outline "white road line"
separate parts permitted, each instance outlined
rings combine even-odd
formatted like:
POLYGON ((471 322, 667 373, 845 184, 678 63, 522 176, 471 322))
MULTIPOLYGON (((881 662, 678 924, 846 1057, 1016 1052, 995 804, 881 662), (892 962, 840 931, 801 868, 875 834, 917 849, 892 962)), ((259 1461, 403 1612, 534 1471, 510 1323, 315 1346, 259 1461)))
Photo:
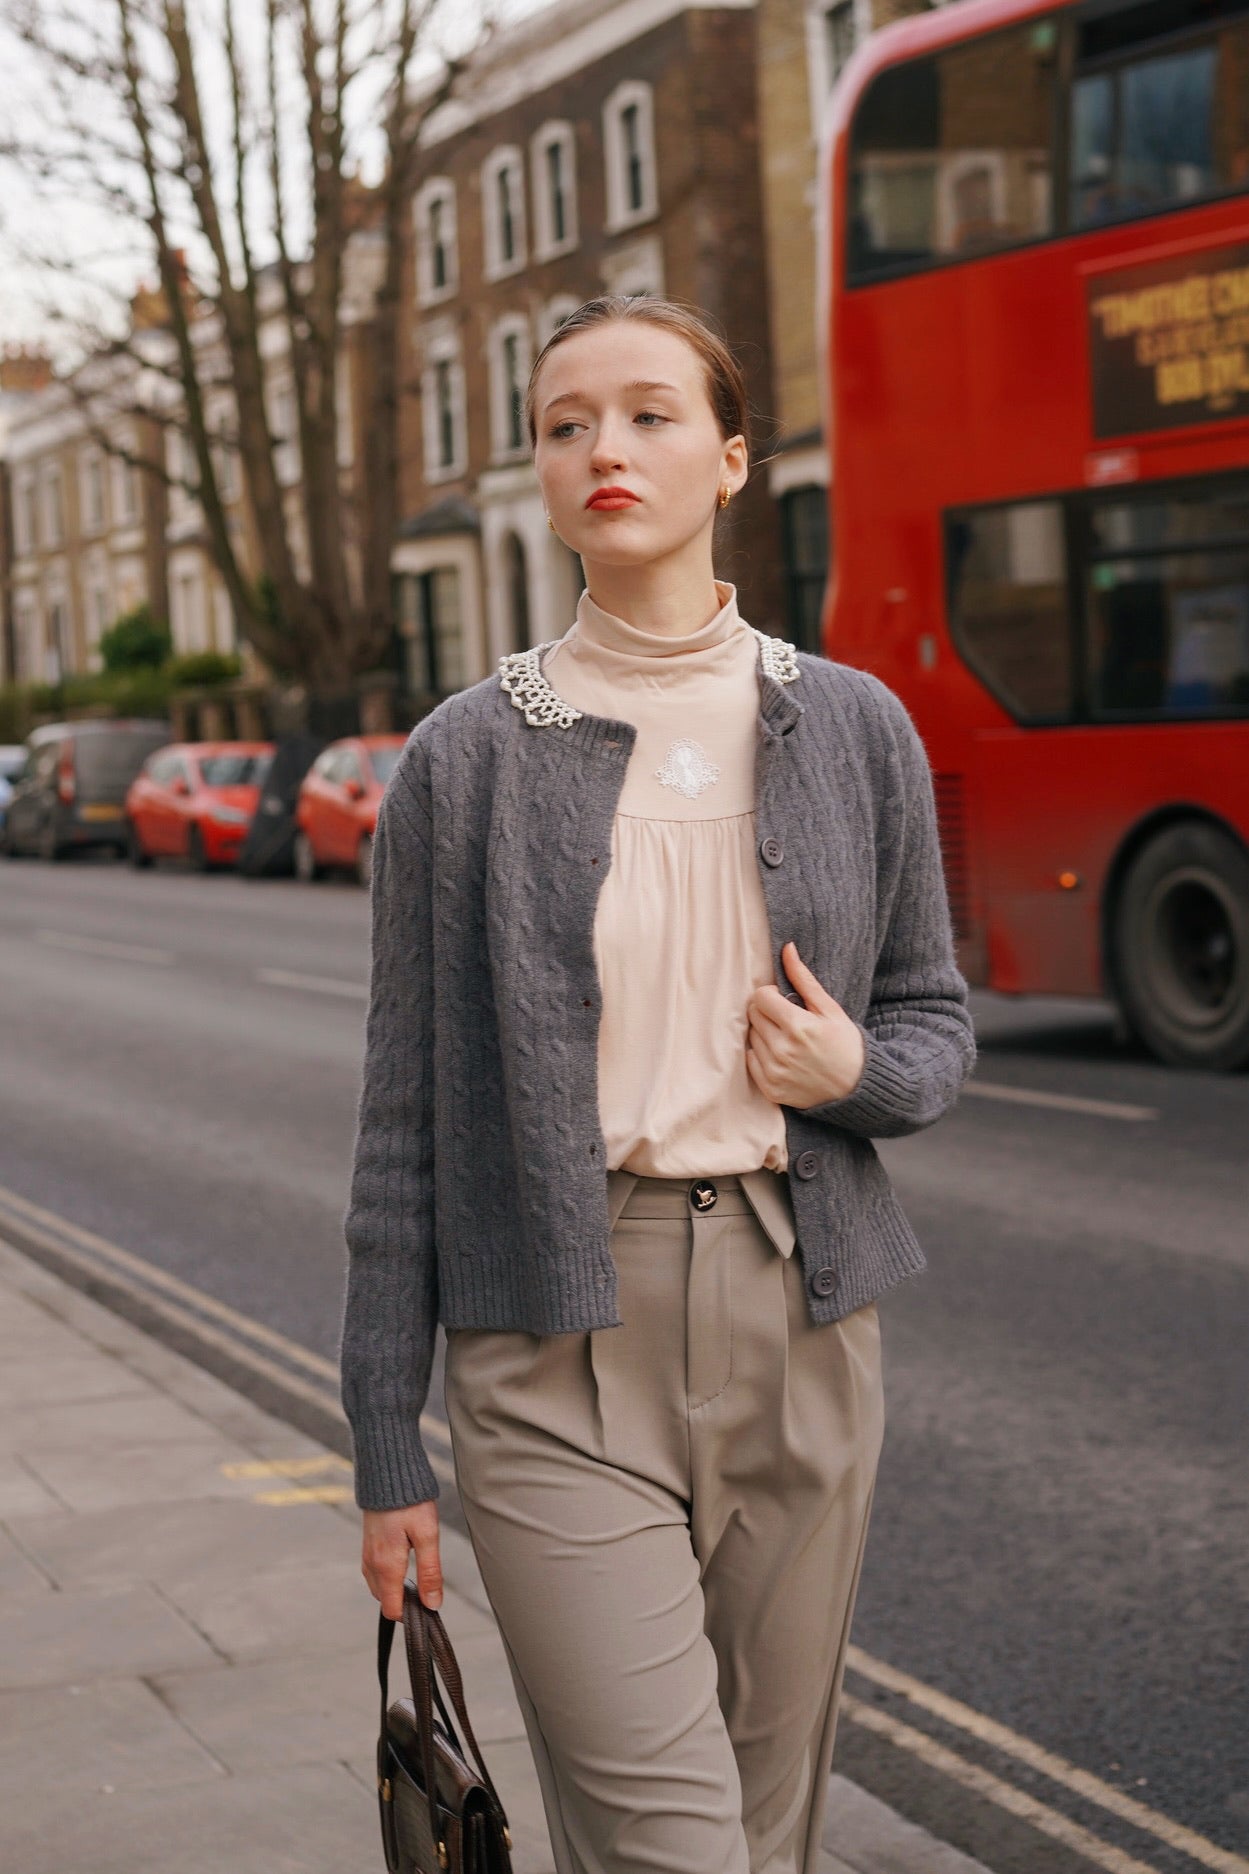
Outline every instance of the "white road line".
POLYGON ((172 967, 177 960, 172 953, 133 945, 49 930, 36 930, 33 934, 40 942, 69 951, 161 967, 172 967))
POLYGON ((842 1713, 849 1720, 884 1737, 974 1793, 990 1801, 1112 1874, 1157 1874, 1157 1870, 1103 1840, 1074 1821, 908 1725, 850 1695, 843 1696, 842 1713))
POLYGON ((1249 1874, 1249 1859, 1221 1848, 1204 1837, 1005 1726, 851 1644, 847 1653, 847 1664, 853 1671, 887 1689, 902 1694, 913 1704, 1064 1787, 1219 1874, 1249 1874))
POLYGON ((1157 1108, 1080 1096, 1058 1094, 972 1079, 962 1087, 962 1097, 978 1098, 1134 1122, 1155 1121, 1161 1116, 1157 1108))
POLYGON ((264 969, 256 971, 256 980, 267 985, 341 997, 367 1000, 369 993, 368 986, 350 981, 303 974, 276 969, 264 969))

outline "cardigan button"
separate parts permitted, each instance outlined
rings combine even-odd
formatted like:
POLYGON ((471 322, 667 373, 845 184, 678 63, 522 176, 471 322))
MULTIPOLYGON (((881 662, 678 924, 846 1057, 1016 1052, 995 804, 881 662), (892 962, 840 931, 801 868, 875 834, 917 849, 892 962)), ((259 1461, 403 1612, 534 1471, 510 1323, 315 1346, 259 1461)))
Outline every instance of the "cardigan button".
POLYGON ((767 836, 760 844, 760 854, 766 864, 770 867, 777 867, 783 862, 784 854, 783 846, 780 840, 773 836, 767 836))
POLYGON ((798 1155, 794 1167, 797 1177, 804 1179, 809 1179, 817 1175, 819 1168, 819 1160, 817 1154, 811 1150, 807 1150, 798 1155))
POLYGON ((825 1265, 818 1268, 814 1271, 810 1279, 810 1287, 815 1294, 821 1297, 826 1297, 832 1293, 836 1286, 837 1280, 836 1271, 830 1266, 825 1265))

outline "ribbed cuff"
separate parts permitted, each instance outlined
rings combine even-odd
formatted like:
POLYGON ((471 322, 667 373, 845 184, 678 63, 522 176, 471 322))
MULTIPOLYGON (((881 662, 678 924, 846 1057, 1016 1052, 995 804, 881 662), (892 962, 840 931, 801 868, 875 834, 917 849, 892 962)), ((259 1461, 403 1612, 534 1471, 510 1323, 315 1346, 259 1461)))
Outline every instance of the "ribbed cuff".
POLYGON ((809 1116, 838 1125, 864 1136, 885 1135, 907 1125, 914 1107, 914 1085, 861 1024, 857 1024, 864 1041, 864 1062, 862 1074, 854 1090, 845 1097, 801 1110, 809 1116))
POLYGON ((395 1415, 371 1418, 366 1424, 353 1426, 355 1449, 355 1499, 361 1509, 382 1510, 404 1508, 440 1496, 440 1487, 423 1448, 416 1420, 411 1415, 395 1415))

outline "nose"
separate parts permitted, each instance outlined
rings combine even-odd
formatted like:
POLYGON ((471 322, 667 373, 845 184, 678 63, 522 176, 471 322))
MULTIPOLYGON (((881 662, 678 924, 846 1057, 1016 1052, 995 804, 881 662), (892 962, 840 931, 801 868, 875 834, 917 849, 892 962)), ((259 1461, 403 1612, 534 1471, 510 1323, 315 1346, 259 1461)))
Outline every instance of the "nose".
POLYGON ((600 421, 592 452, 591 466, 594 473, 600 474, 623 469, 627 466, 627 450, 624 425, 621 419, 609 414, 600 421))

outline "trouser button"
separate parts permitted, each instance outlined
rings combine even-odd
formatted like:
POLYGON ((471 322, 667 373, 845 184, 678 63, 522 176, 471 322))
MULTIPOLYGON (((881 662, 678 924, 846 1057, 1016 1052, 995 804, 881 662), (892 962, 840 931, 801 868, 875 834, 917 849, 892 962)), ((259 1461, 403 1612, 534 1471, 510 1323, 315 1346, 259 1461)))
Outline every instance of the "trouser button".
POLYGON ((691 1207, 697 1212, 708 1212, 715 1205, 718 1195, 717 1186, 709 1180, 701 1179, 691 1183, 688 1194, 691 1207))

